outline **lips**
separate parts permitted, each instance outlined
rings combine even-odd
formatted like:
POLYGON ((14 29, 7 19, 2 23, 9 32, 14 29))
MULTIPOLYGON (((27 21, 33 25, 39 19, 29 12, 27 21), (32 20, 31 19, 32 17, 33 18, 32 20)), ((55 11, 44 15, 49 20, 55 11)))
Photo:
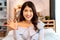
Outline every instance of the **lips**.
POLYGON ((28 18, 29 18, 32 16, 30 15, 25 16, 28 18))

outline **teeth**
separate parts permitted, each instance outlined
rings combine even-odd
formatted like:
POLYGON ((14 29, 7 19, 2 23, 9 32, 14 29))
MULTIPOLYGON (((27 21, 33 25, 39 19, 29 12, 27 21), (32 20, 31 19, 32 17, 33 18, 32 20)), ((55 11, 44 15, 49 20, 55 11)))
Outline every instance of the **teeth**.
POLYGON ((31 16, 26 16, 29 17, 31 16))
POLYGON ((30 16, 25 16, 28 17, 32 17, 30 16))

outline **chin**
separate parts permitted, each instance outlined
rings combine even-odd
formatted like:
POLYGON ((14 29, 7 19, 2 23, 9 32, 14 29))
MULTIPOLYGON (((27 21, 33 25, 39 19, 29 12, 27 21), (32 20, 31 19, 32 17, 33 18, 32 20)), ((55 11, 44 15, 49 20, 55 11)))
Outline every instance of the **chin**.
POLYGON ((31 20, 26 20, 29 21, 31 20))
POLYGON ((32 18, 25 18, 27 21, 31 21, 32 18))
POLYGON ((31 19, 26 19, 27 21, 31 21, 31 19))

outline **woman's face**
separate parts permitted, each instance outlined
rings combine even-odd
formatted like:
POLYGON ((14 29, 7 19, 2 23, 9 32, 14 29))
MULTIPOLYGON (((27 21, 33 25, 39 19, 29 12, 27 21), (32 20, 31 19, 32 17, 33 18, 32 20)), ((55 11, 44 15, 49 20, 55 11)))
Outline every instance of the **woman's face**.
POLYGON ((26 6, 24 10, 23 11, 23 15, 26 21, 30 21, 31 20, 33 16, 33 12, 31 8, 27 6, 26 6))

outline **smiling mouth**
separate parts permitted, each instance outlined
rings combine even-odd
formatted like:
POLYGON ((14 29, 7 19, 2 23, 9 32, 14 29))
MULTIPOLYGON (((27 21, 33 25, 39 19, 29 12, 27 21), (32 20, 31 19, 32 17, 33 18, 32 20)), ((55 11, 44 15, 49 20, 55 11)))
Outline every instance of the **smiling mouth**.
POLYGON ((25 17, 29 18, 32 17, 28 15, 25 17))

